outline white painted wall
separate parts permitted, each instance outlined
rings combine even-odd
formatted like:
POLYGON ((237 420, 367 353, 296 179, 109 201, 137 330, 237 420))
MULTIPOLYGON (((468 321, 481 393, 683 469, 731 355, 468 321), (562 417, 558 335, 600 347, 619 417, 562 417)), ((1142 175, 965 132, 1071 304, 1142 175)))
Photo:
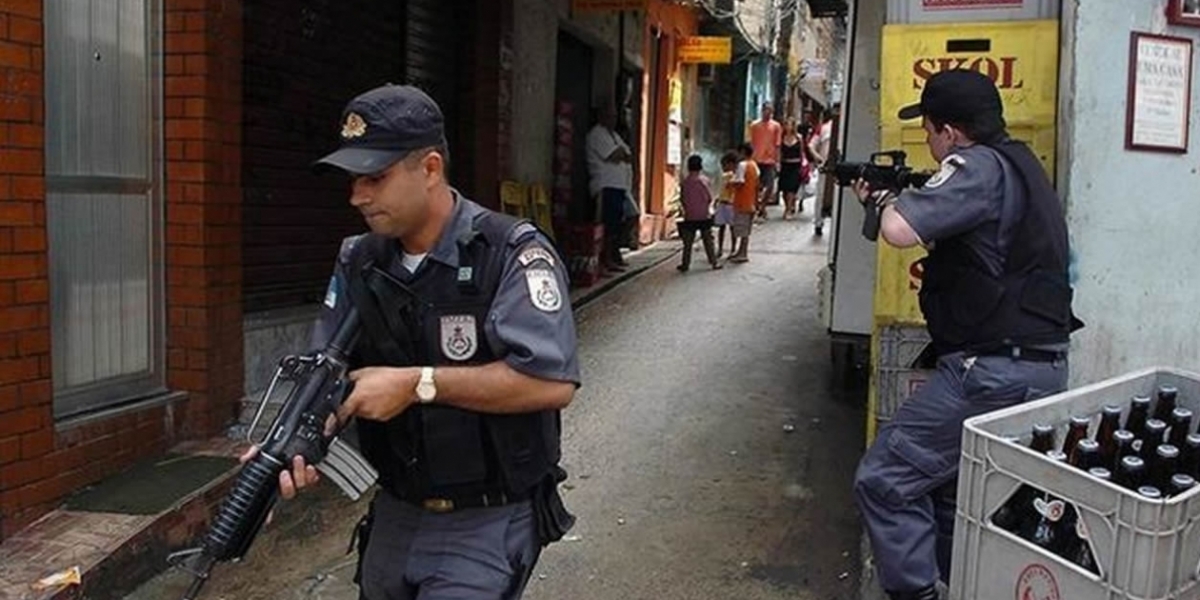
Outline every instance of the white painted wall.
MULTIPOLYGON (((512 150, 514 177, 519 181, 549 185, 552 180, 552 165, 557 37, 560 26, 592 46, 595 50, 594 79, 594 94, 609 99, 615 72, 619 27, 616 15, 581 14, 571 18, 569 0, 514 0, 513 146, 512 150)), ((642 66, 644 15, 627 14, 625 18, 625 58, 638 66, 642 66)))
POLYGON ((1073 336, 1071 366, 1073 386, 1110 377, 1147 365, 1164 364, 1200 371, 1200 247, 1195 240, 1200 230, 1200 86, 1194 57, 1190 138, 1191 150, 1184 156, 1124 150, 1129 34, 1136 30, 1200 40, 1200 29, 1168 27, 1162 12, 1165 1, 1067 0, 1064 4, 1064 55, 1073 54, 1063 72, 1060 129, 1065 155, 1061 156, 1059 191, 1064 192, 1075 259, 1076 312, 1088 325, 1073 336))

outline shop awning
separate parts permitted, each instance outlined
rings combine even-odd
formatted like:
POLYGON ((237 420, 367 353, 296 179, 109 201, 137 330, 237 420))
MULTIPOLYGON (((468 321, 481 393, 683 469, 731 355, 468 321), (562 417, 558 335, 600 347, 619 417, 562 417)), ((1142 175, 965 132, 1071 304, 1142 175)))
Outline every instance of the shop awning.
POLYGON ((816 18, 825 18, 843 16, 847 14, 848 10, 848 5, 846 0, 807 0, 813 17, 816 18))

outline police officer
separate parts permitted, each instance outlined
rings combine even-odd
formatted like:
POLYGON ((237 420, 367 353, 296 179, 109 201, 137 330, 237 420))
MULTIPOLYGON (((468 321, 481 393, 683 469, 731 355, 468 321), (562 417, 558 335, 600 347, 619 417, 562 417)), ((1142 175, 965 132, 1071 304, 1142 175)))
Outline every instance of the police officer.
MULTIPOLYGON (((353 390, 337 414, 340 422, 356 416, 361 451, 380 473, 380 491, 373 500, 360 548, 359 580, 362 597, 371 600, 518 599, 543 545, 559 538, 573 522, 558 498, 557 484, 566 475, 559 467, 559 411, 569 403, 579 382, 575 334, 562 260, 534 225, 485 209, 459 194, 447 181, 448 153, 441 110, 431 98, 415 87, 387 85, 355 97, 342 112, 339 149, 317 162, 350 174, 350 204, 361 213, 372 233, 344 240, 313 336, 314 345, 320 348, 352 305, 357 309, 364 327, 353 355, 353 390)), ((317 480, 317 473, 298 456, 291 471, 281 475, 281 493, 286 499, 317 480)))
POLYGON ((1080 325, 1071 312, 1072 293, 1068 280, 1068 240, 1062 205, 1037 159, 1026 145, 1008 138, 999 92, 989 78, 974 71, 952 69, 929 78, 918 103, 900 110, 900 119, 921 118, 929 150, 942 167, 922 189, 905 191, 897 197, 878 192, 859 182, 854 188, 872 216, 878 217, 882 239, 899 249, 920 245, 928 250, 919 298, 936 356, 936 368, 928 382, 897 410, 861 461, 855 477, 855 495, 869 533, 879 580, 892 599, 935 600, 937 580, 948 582, 962 422, 968 418, 1066 389, 1068 337, 1080 325))

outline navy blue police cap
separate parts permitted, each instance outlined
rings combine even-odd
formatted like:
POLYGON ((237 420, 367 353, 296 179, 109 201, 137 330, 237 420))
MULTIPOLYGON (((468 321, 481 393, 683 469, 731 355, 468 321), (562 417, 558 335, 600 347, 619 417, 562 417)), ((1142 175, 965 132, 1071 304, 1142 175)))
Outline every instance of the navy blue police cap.
POLYGON ((424 92, 413 86, 388 84, 363 93, 349 102, 342 113, 339 149, 313 163, 315 168, 336 167, 355 175, 369 175, 383 171, 415 150, 445 145, 444 117, 437 103, 424 92))
POLYGON ((926 116, 940 122, 955 123, 974 122, 983 117, 1003 118, 1003 108, 999 91, 991 79, 977 71, 962 69, 955 69, 936 73, 926 81, 919 103, 903 107, 899 112, 899 119, 906 120, 926 116))

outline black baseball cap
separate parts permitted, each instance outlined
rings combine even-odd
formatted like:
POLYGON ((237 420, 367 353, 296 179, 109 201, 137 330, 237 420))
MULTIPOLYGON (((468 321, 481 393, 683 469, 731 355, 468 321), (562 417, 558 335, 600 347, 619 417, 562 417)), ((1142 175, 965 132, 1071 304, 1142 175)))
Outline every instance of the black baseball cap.
POLYGON ((388 84, 363 93, 349 102, 342 113, 339 149, 315 162, 314 168, 336 167, 356 175, 379 173, 415 150, 445 145, 444 117, 437 103, 424 92, 413 86, 388 84))
POLYGON ((1003 106, 999 92, 992 80, 986 76, 973 70, 956 69, 939 72, 928 79, 922 92, 920 103, 903 107, 899 112, 899 118, 903 120, 913 119, 923 116, 933 117, 936 121, 953 123, 976 122, 983 117, 1003 118, 1003 106))

